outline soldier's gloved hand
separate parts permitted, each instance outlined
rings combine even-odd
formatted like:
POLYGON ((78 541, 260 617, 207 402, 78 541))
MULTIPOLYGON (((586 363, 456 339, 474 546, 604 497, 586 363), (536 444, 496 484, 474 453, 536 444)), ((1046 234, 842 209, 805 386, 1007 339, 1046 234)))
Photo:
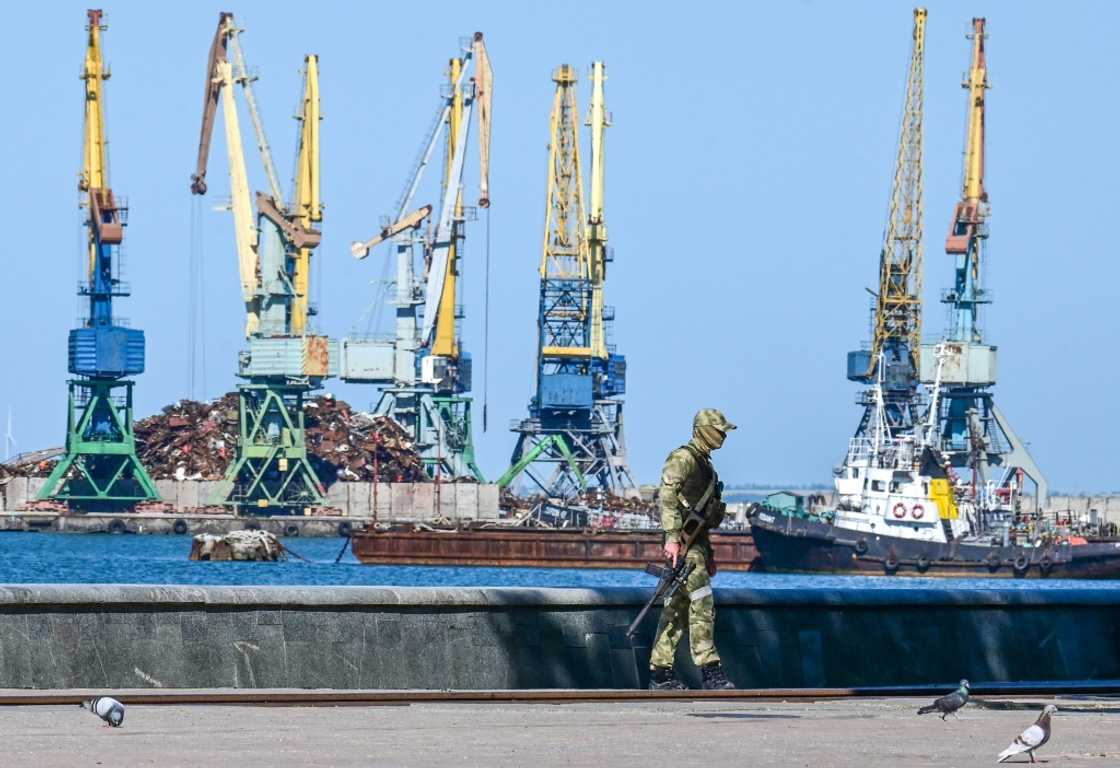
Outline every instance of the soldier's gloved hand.
POLYGON ((706 561, 706 569, 710 577, 714 577, 716 574, 718 569, 714 558, 708 558, 706 561))
POLYGON ((679 542, 675 541, 670 541, 665 544, 664 549, 664 553, 667 559, 671 560, 672 567, 676 567, 680 552, 681 546, 679 542))

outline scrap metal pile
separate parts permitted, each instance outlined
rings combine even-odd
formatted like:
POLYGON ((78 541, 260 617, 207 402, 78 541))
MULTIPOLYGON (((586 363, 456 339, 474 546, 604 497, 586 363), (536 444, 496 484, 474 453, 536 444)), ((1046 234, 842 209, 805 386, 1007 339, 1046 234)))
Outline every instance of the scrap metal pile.
POLYGON ((9 462, 0 464, 0 483, 12 477, 48 477, 57 462, 57 457, 63 451, 60 447, 27 453, 15 457, 9 462))
MULTIPOLYGON (((352 411, 351 405, 327 395, 309 400, 305 405, 305 428, 310 461, 321 481, 328 485, 336 480, 398 482, 426 481, 421 460, 404 430, 389 417, 352 411)), ((141 462, 155 479, 221 480, 235 452, 239 428, 238 395, 230 393, 208 404, 185 399, 165 408, 161 413, 135 422, 137 450, 141 462)))
POLYGON ((501 497, 500 506, 506 518, 518 520, 521 524, 544 525, 551 527, 577 527, 638 529, 657 528, 657 502, 636 498, 626 498, 598 489, 591 489, 571 499, 550 499, 542 495, 521 496, 505 488, 501 497))

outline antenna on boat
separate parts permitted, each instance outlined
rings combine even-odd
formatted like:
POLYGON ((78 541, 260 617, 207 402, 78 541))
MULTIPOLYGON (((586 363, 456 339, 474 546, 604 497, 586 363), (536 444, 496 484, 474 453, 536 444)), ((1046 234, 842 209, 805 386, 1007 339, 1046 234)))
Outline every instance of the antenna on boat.
POLYGON ((941 385, 944 364, 948 356, 947 343, 941 342, 936 345, 934 349, 937 361, 937 366, 934 379, 926 427, 922 434, 922 449, 932 445, 935 439, 940 405, 941 385))
POLYGON ((876 374, 875 394, 876 408, 876 422, 874 434, 872 455, 877 461, 882 441, 887 429, 885 410, 885 401, 883 392, 884 376, 883 354, 880 350, 876 374))

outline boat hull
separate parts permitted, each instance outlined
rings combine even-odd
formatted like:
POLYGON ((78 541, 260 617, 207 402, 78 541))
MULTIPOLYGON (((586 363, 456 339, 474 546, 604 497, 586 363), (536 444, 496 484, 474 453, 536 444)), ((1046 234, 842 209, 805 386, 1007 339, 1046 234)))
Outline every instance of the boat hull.
MULTIPOLYGON (((358 531, 352 535, 352 552, 363 564, 382 565, 501 566, 514 567, 643 569, 648 563, 662 560, 662 533, 656 530, 562 529, 519 528, 506 527, 433 529, 414 530, 410 527, 396 527, 391 529, 358 531)), ((750 532, 729 531, 713 533, 711 537, 714 555, 719 568, 730 571, 750 571, 758 555, 750 532)))
POLYGON ((1120 542, 1093 542, 1077 545, 1065 543, 1042 547, 999 546, 956 542, 946 544, 864 533, 841 528, 816 520, 788 516, 769 508, 762 508, 751 518, 751 531, 760 557, 753 570, 772 572, 951 577, 1112 579, 1120 577, 1120 542))

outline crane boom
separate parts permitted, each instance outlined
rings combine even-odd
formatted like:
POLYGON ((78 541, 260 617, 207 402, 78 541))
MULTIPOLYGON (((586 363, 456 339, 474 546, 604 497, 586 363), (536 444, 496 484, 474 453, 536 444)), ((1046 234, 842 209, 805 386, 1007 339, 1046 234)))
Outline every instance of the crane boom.
MULTIPOLYGON (((462 179, 471 115, 475 105, 479 105, 480 159, 480 207, 489 206, 489 168, 490 102, 493 84, 493 76, 482 33, 474 34, 471 47, 463 56, 451 60, 449 75, 451 93, 442 113, 447 125, 447 150, 444 193, 434 240, 425 291, 425 304, 420 337, 422 345, 430 347, 433 355, 455 358, 458 354, 458 342, 456 337, 457 243, 461 239, 462 203, 462 179), (467 89, 463 87, 467 64, 475 59, 475 76, 467 89)), ((416 188, 415 178, 409 190, 416 188)))
POLYGON ((218 76, 218 66, 220 62, 228 62, 228 26, 232 25, 232 13, 221 11, 216 31, 209 50, 204 87, 204 96, 199 144, 195 171, 191 178, 191 189, 194 194, 201 195, 206 193, 207 185, 205 180, 216 113, 222 87, 229 84, 230 78, 222 78, 218 76))
POLYGON ((493 73, 482 32, 475 32, 472 49, 475 60, 475 99, 478 105, 479 115, 480 190, 479 207, 488 208, 490 204, 489 189, 489 161, 491 130, 491 116, 493 81, 493 73))
POLYGON ((356 241, 351 245, 351 253, 355 258, 360 260, 366 258, 371 250, 383 241, 390 239, 410 229, 418 229, 433 210, 431 205, 426 205, 397 221, 382 228, 379 234, 364 242, 356 241))
POLYGON ((544 302, 539 318, 541 377, 556 373, 568 373, 572 367, 580 376, 588 376, 586 361, 592 353, 590 320, 594 293, 587 237, 590 229, 587 224, 580 148, 576 68, 562 63, 553 73, 552 80, 556 84, 550 120, 550 128, 544 237, 539 273, 545 290, 563 298, 544 302))
POLYGON ((920 369, 921 303, 923 260, 923 162, 924 39, 928 13, 923 7, 914 10, 911 59, 889 212, 880 259, 880 276, 875 315, 875 328, 866 376, 872 379, 882 356, 890 362, 899 355, 905 355, 910 369, 909 380, 913 381, 920 369))
POLYGON ((217 75, 225 86, 222 91, 225 130, 230 181, 230 194, 242 295, 246 311, 245 336, 249 337, 259 329, 258 260, 258 230, 254 222, 244 154, 242 147, 239 120, 232 88, 232 70, 230 61, 218 61, 217 75))
POLYGON ((238 36, 244 30, 235 26, 231 14, 228 27, 229 48, 233 55, 233 61, 236 67, 233 80, 241 85, 253 126, 258 148, 272 195, 280 207, 284 207, 283 196, 278 176, 274 165, 270 148, 260 116, 252 86, 255 76, 250 75, 240 46, 238 36))
POLYGON ((972 23, 972 47, 969 76, 962 86, 968 93, 967 134, 964 154, 962 192, 961 200, 956 204, 946 243, 946 252, 957 257, 956 277, 952 298, 954 319, 950 340, 980 343, 979 310, 981 305, 990 302, 983 287, 983 241, 986 236, 985 222, 988 216, 988 197, 984 184, 985 132, 985 109, 986 91, 989 87, 984 43, 986 22, 984 18, 973 18, 972 23))
MULTIPOLYGON (((298 119, 301 125, 296 173, 296 183, 293 214, 305 233, 312 231, 313 224, 322 220, 322 208, 320 194, 319 132, 321 116, 320 111, 318 69, 318 56, 311 54, 305 58, 305 79, 302 106, 298 119)), ((312 246, 306 245, 298 248, 293 273, 293 287, 295 291, 291 313, 291 330, 294 335, 302 335, 306 329, 308 316, 310 312, 310 263, 312 246)))
MULTIPOLYGON (((96 189, 108 188, 108 170, 106 161, 102 82, 110 77, 104 66, 101 46, 102 10, 87 10, 88 36, 82 78, 85 84, 83 147, 83 166, 79 176, 79 190, 86 192, 96 189)), ((97 259, 97 245, 94 231, 91 227, 87 238, 88 263, 87 276, 92 283, 97 259)))
POLYGON ((604 216, 604 143, 605 129, 609 125, 604 97, 605 65, 601 62, 592 62, 592 97, 587 123, 591 133, 591 174, 590 203, 586 239, 588 246, 592 299, 591 334, 591 348, 594 356, 604 362, 609 358, 604 322, 604 296, 607 256, 607 229, 604 216))
POLYGON ((106 161, 102 82, 110 77, 103 64, 100 35, 104 28, 101 10, 88 10, 87 14, 88 24, 88 38, 82 77, 85 84, 85 106, 83 148, 83 166, 79 180, 79 189, 84 192, 92 188, 108 187, 108 171, 106 161))

